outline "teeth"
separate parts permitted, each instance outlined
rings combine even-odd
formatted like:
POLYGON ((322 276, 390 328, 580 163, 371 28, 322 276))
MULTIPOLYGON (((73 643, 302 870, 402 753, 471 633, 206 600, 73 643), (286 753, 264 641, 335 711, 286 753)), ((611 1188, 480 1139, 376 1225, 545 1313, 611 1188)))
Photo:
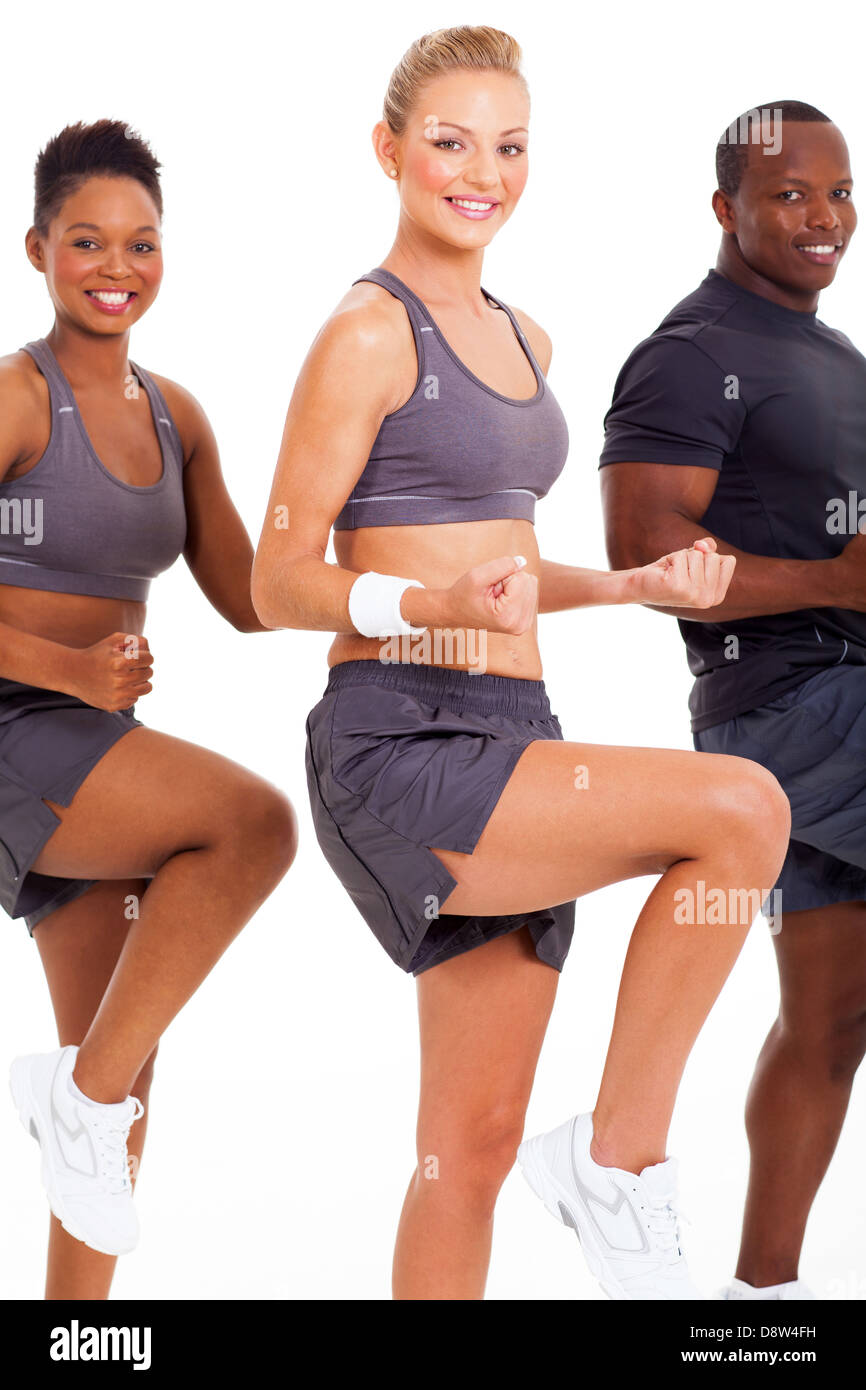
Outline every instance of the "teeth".
POLYGON ((829 245, 825 246, 816 246, 800 247, 801 250, 813 254, 830 254, 837 250, 836 245, 829 245))
POLYGON ((99 290, 91 292, 94 298, 107 305, 114 306, 118 306, 127 302, 131 296, 131 292, 112 292, 99 290))
POLYGON ((456 197, 451 199, 456 205, 469 210, 480 211, 486 211, 495 205, 491 202, 484 202, 461 199, 456 197))

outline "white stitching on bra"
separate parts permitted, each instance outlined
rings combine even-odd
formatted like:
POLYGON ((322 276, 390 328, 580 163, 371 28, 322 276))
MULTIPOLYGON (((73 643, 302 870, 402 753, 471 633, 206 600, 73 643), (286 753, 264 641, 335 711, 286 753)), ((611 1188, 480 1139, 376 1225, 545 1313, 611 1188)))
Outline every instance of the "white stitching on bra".
MULTIPOLYGON (((447 503, 479 500, 483 499, 456 499, 447 497, 430 495, 396 494, 388 495, 375 495, 356 497, 351 500, 355 503, 388 500, 434 500, 447 503)), ((484 496, 494 496, 506 493, 521 493, 532 496, 538 499, 539 495, 532 490, 524 488, 510 488, 497 490, 484 496)))

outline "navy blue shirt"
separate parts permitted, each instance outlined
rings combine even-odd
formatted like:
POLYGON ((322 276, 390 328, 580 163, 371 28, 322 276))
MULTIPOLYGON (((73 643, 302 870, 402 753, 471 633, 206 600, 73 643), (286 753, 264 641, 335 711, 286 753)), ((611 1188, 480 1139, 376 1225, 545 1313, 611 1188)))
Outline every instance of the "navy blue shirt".
MULTIPOLYGON (((600 466, 626 461, 707 467, 719 473, 716 490, 702 520, 707 530, 745 552, 779 558, 817 560, 835 557, 866 522, 866 359, 843 333, 827 327, 814 314, 782 307, 710 271, 696 291, 680 302, 627 359, 617 379, 611 407, 605 418, 605 441, 600 466)), ((866 613, 827 607, 714 623, 679 620, 695 682, 689 700, 693 731, 701 730, 770 701, 824 666, 845 662, 866 664, 866 613)))

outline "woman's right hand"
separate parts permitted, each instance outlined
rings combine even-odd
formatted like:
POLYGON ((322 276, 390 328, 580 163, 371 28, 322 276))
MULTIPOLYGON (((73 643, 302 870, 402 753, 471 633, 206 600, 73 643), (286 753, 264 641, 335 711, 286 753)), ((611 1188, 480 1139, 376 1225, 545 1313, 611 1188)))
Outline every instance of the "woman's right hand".
POLYGON ((474 567, 454 583, 444 594, 449 626, 482 629, 519 636, 531 628, 537 612, 538 594, 538 578, 525 570, 526 560, 521 556, 501 556, 474 567))
POLYGON ((139 697, 151 691, 152 659, 147 640, 144 636, 116 631, 92 646, 81 649, 72 649, 71 674, 68 691, 91 706, 111 712, 125 709, 133 705, 139 697))

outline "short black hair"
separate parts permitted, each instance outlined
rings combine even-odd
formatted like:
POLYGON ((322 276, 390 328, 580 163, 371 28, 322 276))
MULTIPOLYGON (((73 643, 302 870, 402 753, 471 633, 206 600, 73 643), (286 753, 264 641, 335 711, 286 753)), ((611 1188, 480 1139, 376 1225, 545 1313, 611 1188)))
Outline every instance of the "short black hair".
POLYGON ((88 125, 80 122, 67 126, 48 142, 37 158, 35 168, 35 193, 33 225, 41 235, 45 235, 52 220, 68 197, 92 176, 128 177, 138 180, 153 198, 161 220, 163 209, 159 175, 160 163, 140 135, 123 121, 104 119, 88 125))
POLYGON ((773 101, 744 112, 729 125, 717 142, 715 162, 718 188, 727 195, 734 195, 738 190, 747 165, 748 154, 747 149, 750 133, 753 143, 759 143, 753 131, 760 129, 761 121, 779 116, 793 122, 819 122, 832 123, 831 118, 813 106, 799 101, 773 101))

